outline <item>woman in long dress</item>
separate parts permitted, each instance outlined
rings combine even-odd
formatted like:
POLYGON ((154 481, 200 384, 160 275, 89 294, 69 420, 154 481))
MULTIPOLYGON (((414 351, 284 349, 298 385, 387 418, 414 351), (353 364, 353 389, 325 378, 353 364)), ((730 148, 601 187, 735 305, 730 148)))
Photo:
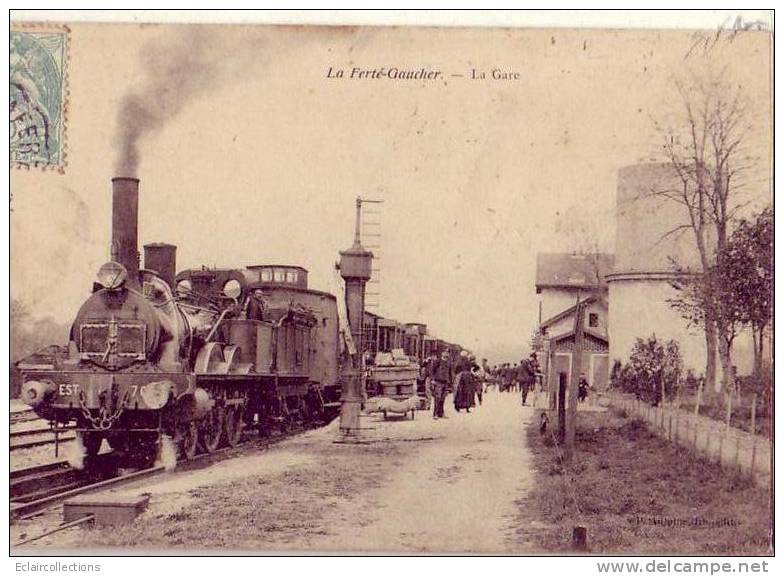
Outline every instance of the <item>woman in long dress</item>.
POLYGON ((456 386, 454 396, 454 405, 457 412, 464 408, 469 412, 471 407, 475 406, 473 377, 470 370, 463 370, 456 376, 456 386))

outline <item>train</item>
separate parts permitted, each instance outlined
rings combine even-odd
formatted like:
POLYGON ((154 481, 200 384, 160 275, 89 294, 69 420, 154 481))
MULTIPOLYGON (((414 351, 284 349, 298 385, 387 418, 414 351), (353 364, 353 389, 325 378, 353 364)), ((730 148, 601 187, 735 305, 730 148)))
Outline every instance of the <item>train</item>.
POLYGON ((364 366, 366 370, 365 393, 366 397, 384 396, 399 401, 416 393, 422 400, 420 407, 428 407, 424 401, 427 396, 424 368, 429 358, 440 357, 443 352, 447 352, 452 362, 456 363, 461 353, 468 350, 461 346, 435 337, 429 334, 426 324, 417 322, 403 323, 365 310, 363 317, 363 348, 365 356, 364 366), (387 366, 376 366, 379 357, 387 360, 387 366))
MULTIPOLYGON (((297 423, 328 421, 337 413, 343 399, 346 374, 361 366, 362 346, 372 344, 373 354, 381 347, 379 326, 355 330, 346 317, 353 314, 364 319, 364 283, 358 300, 355 282, 341 272, 346 283, 345 304, 329 293, 309 288, 307 269, 296 265, 261 264, 238 268, 199 268, 176 271, 176 245, 157 243, 144 245, 144 267, 139 267, 138 236, 139 179, 122 177, 112 179, 112 238, 110 259, 98 269, 89 297, 81 305, 72 323, 67 350, 51 356, 49 364, 19 363, 22 379, 21 398, 54 427, 72 425, 87 461, 99 454, 105 441, 124 462, 144 466, 159 457, 166 438, 173 444, 179 460, 239 443, 244 428, 254 427, 264 435, 275 427, 286 429, 297 423)), ((439 341, 427 340, 418 328, 416 336, 401 344, 419 361, 438 351, 439 341)), ((366 262, 351 260, 371 254, 358 249, 359 220, 354 250, 340 253, 352 267, 366 262)), ((397 343, 390 340, 382 345, 390 347, 397 343)))

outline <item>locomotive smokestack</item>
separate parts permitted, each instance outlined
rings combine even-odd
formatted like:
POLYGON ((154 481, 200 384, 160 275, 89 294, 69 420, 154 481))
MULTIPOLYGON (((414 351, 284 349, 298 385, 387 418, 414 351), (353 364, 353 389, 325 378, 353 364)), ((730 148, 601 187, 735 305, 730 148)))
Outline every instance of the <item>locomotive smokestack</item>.
POLYGON ((153 243, 144 245, 144 268, 157 272, 169 285, 173 290, 176 273, 176 246, 164 243, 153 243))
POLYGON ((121 264, 127 269, 129 281, 134 285, 138 284, 139 255, 138 250, 138 205, 139 179, 127 177, 117 177, 112 179, 113 193, 111 258, 121 264))

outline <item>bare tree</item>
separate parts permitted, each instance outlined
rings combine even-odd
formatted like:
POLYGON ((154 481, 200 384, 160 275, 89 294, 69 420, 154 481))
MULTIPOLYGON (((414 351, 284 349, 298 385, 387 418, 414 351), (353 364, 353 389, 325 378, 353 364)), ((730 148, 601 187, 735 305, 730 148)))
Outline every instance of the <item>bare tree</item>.
MULTIPOLYGON (((677 177, 678 186, 652 190, 653 194, 681 205, 688 218, 688 223, 670 230, 667 235, 691 229, 702 268, 691 273, 706 274, 714 265, 721 269, 720 260, 727 242, 729 226, 736 214, 745 204, 740 200, 741 192, 755 163, 747 145, 752 123, 741 87, 726 80, 722 74, 708 74, 702 75, 694 74, 687 80, 677 78, 674 82, 678 100, 672 117, 654 123, 663 141, 661 150, 677 177)), ((718 303, 707 293, 701 300, 704 307, 702 322, 705 334, 707 357, 705 374, 707 386, 716 387, 716 351, 723 368, 723 385, 731 374, 730 350, 734 326, 719 314, 718 303)))

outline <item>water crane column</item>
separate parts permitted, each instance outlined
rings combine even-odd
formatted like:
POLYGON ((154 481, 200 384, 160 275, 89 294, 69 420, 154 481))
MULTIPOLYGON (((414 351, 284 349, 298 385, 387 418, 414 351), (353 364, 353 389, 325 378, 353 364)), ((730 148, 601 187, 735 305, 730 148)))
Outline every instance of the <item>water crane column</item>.
POLYGON ((340 252, 339 272, 345 284, 345 301, 352 339, 357 350, 352 359, 350 368, 344 371, 340 424, 341 436, 347 440, 359 438, 359 419, 362 397, 361 389, 363 362, 363 340, 362 336, 366 285, 371 276, 373 254, 361 246, 360 226, 362 199, 356 198, 356 220, 354 242, 351 248, 340 252))

